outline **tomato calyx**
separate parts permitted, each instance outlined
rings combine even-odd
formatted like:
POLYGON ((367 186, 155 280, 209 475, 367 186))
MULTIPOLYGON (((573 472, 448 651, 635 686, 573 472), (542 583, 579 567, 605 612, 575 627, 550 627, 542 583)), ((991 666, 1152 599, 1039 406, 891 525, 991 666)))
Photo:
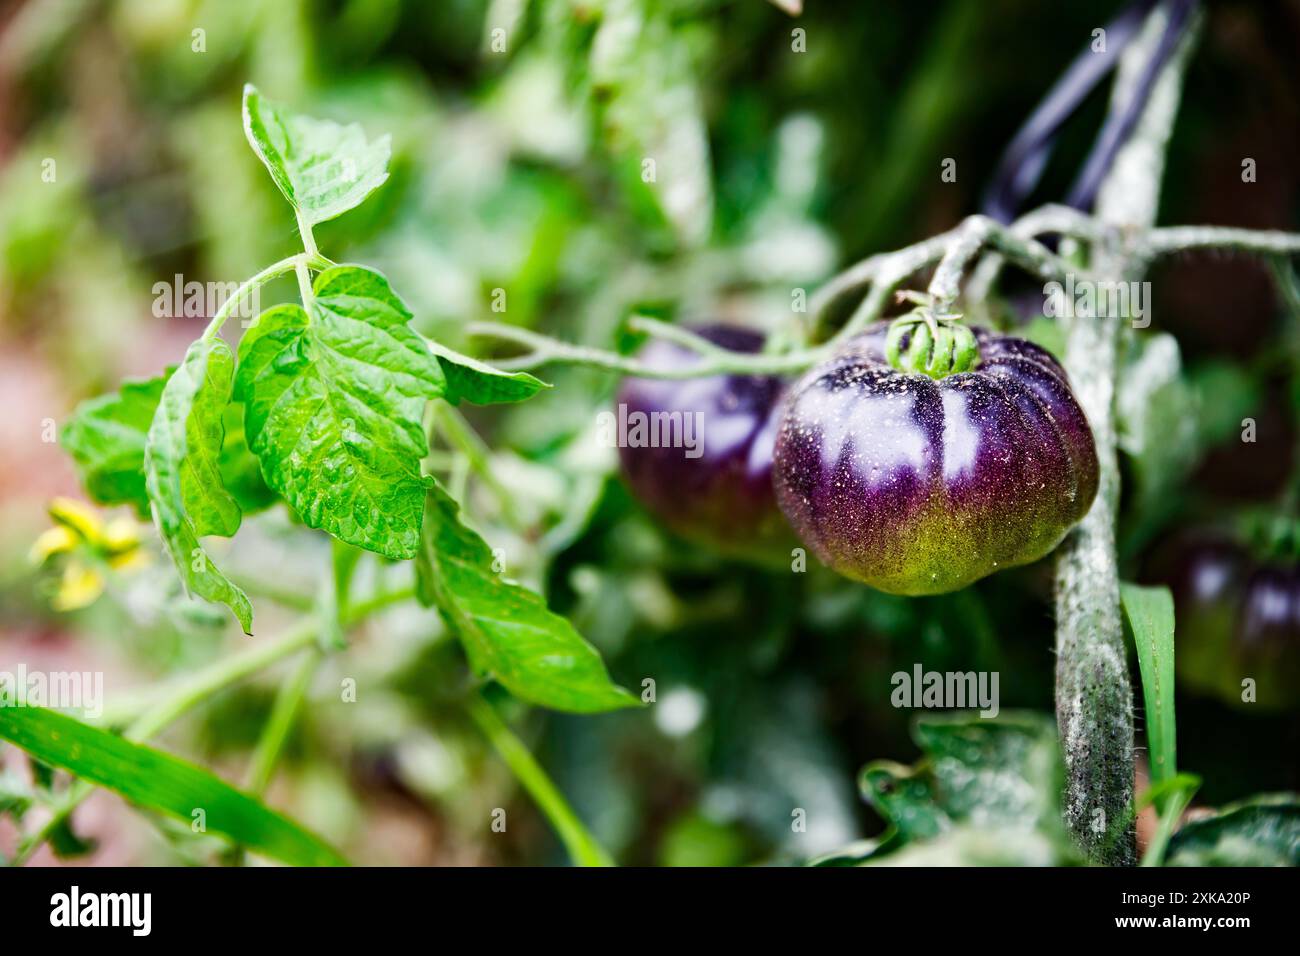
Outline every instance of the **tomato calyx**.
POLYGON ((929 306, 923 304, 913 311, 893 321, 889 328, 885 343, 885 355, 891 366, 902 372, 922 374, 936 380, 955 374, 972 370, 979 361, 979 347, 974 334, 961 320, 959 315, 937 316, 929 306))

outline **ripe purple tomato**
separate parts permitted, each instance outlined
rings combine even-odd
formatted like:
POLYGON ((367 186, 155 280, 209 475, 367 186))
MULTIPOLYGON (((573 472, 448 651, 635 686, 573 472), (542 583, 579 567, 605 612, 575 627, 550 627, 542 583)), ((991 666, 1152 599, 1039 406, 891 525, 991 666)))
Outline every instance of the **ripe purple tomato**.
POLYGON ((774 478, 778 502, 797 533, 828 567, 888 593, 911 595, 935 594, 959 589, 997 570, 1038 560, 1052 550, 1089 508, 1097 491, 1098 467, 1092 431, 1060 365, 1046 350, 1023 340, 975 329, 979 357, 973 369, 937 379, 898 371, 885 358, 886 322, 872 327, 794 385, 786 399, 775 449, 774 478))
MULTIPOLYGON (((731 375, 677 380, 625 378, 618 395, 619 454, 624 477, 636 497, 661 523, 681 536, 735 556, 765 557, 782 551, 788 556, 793 537, 776 504, 771 481, 772 449, 776 429, 775 412, 785 385, 778 377, 731 375)), ((693 330, 715 344, 732 351, 754 353, 763 348, 763 335, 734 326, 712 325, 693 330)), ((641 360, 654 368, 678 368, 700 361, 696 353, 662 340, 654 340, 642 351, 641 360)))
POLYGON ((1214 695, 1231 704, 1274 709, 1294 706, 1300 693, 1300 568, 1278 560, 1258 564, 1243 547, 1220 539, 1182 542, 1179 557, 1169 578, 1176 604, 1176 669, 1180 680, 1190 688, 1214 695), (1243 700, 1243 681, 1248 678, 1254 682, 1254 701, 1243 700))

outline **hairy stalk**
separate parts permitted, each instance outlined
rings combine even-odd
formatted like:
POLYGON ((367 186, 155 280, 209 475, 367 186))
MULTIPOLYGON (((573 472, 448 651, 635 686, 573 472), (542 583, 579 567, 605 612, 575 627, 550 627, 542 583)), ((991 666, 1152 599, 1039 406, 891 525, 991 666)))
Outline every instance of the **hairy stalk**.
POLYGON ((469 324, 465 329, 470 335, 509 341, 528 347, 533 350, 517 358, 493 361, 496 367, 506 370, 532 369, 549 364, 573 364, 637 377, 667 379, 685 379, 724 374, 777 374, 797 372, 812 365, 824 354, 822 350, 799 351, 776 355, 728 352, 724 350, 697 363, 681 368, 668 369, 651 367, 637 360, 605 350, 570 344, 536 332, 504 324, 479 322, 469 324))
POLYGON ((260 797, 269 785, 277 763, 323 655, 322 649, 333 646, 344 647, 342 612, 347 603, 358 552, 334 538, 331 542, 331 574, 327 576, 315 606, 315 616, 319 626, 317 646, 308 650, 278 689, 270 714, 260 734, 250 765, 247 781, 248 791, 260 797))
MULTIPOLYGON (((1093 862, 1111 865, 1135 864, 1135 835, 1130 818, 1134 786, 1133 701, 1119 606, 1119 586, 1115 531, 1119 492, 1114 407, 1120 315, 1107 315, 1094 319, 1076 318, 1068 323, 1065 363, 1078 397, 1092 424, 1100 463, 1100 488, 1092 508, 1059 550, 1056 574, 1057 662, 1056 710, 1066 772, 1065 819, 1078 844, 1093 862)), ((1093 272, 1102 278, 1118 282, 1139 278, 1146 264, 1133 247, 1132 235, 1151 226, 1155 216, 1166 146, 1178 104, 1182 75, 1194 31, 1190 32, 1160 77, 1132 139, 1118 155, 1098 198, 1098 219, 1115 230, 1094 248, 1093 272)), ((1166 26, 1166 11, 1158 7, 1121 60, 1112 106, 1121 110, 1133 94, 1144 63, 1158 44, 1166 26)))
MULTIPOLYGON (((1009 227, 1013 234, 1026 238, 1036 238, 1046 235, 1057 235, 1070 239, 1095 243, 1102 238, 1103 230, 1100 224, 1090 216, 1070 207, 1054 204, 1047 204, 1024 215, 1009 227)), ((988 298, 1000 275, 1006 259, 998 252, 986 252, 973 271, 967 283, 965 293, 968 302, 982 304, 988 298)))
POLYGON ((218 334, 232 311, 246 298, 263 285, 270 281, 295 269, 301 257, 300 254, 280 260, 265 268, 246 281, 227 298, 211 319, 202 336, 203 340, 211 340, 218 334))
POLYGON ((299 287, 301 301, 303 308, 310 311, 314 298, 307 258, 300 257, 295 264, 295 272, 299 287))
POLYGON ((811 324, 814 332, 822 325, 834 303, 870 284, 870 289, 848 320, 829 341, 829 345, 838 345, 877 320, 887 305, 892 292, 911 275, 933 265, 940 260, 959 234, 959 227, 895 252, 873 256, 850 268, 831 280, 816 293, 810 302, 811 324))
POLYGON ((1060 258, 1048 248, 1035 240, 1021 234, 1013 227, 1004 226, 989 217, 979 215, 967 217, 958 228, 954 241, 949 245, 935 270, 929 289, 938 311, 947 312, 953 307, 960 292, 961 279, 968 265, 986 246, 992 247, 1012 262, 1039 276, 1050 279, 1064 279, 1066 273, 1072 271, 1070 264, 1060 258))
POLYGON ((642 333, 674 343, 698 354, 708 356, 727 356, 728 350, 687 329, 645 316, 633 316, 627 323, 630 330, 642 333))
POLYGON ((315 240, 311 224, 306 220, 304 212, 301 208, 295 206, 296 221, 307 259, 312 260, 319 257, 319 252, 315 240))
POLYGON ((510 729, 487 700, 476 693, 470 696, 467 706, 471 717, 483 732, 494 748, 552 825, 574 863, 581 866, 613 866, 614 862, 609 854, 586 828, 555 785, 521 740, 510 729))
POLYGON ((953 229, 899 250, 874 255, 853 265, 826 282, 809 300, 810 328, 819 329, 838 305, 865 291, 847 321, 822 345, 755 354, 730 352, 688 331, 644 316, 630 319, 629 328, 679 344, 699 354, 702 361, 674 369, 650 368, 637 359, 606 350, 568 343, 538 332, 506 324, 481 322, 468 325, 468 334, 521 345, 529 351, 494 363, 503 370, 533 369, 549 364, 570 364, 644 378, 685 379, 723 374, 786 375, 798 373, 827 358, 839 345, 879 319, 902 284, 917 273, 936 266, 929 290, 936 308, 951 308, 961 293, 962 278, 973 261, 979 259, 964 289, 967 308, 977 315, 1007 261, 1040 278, 1063 280, 1068 272, 1085 279, 1104 278, 1095 270, 1087 272, 1038 241, 1038 236, 1057 235, 1093 246, 1123 242, 1126 272, 1139 274, 1149 260, 1187 250, 1220 249, 1266 256, 1300 254, 1300 234, 1202 226, 1155 228, 1137 225, 1138 216, 1120 215, 1110 221, 1055 204, 1031 211, 1008 227, 982 216, 969 217, 953 229))
POLYGON ((1199 249, 1213 249, 1263 255, 1300 255, 1300 235, 1278 231, 1208 226, 1178 226, 1157 228, 1147 231, 1138 245, 1137 254, 1150 258, 1199 249))

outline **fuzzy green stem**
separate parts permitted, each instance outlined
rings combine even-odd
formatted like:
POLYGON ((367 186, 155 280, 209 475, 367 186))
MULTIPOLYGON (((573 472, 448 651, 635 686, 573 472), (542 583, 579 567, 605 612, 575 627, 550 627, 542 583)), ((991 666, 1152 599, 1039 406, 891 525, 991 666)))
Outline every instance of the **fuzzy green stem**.
POLYGON ((310 310, 314 299, 314 295, 307 263, 305 259, 299 258, 295 265, 295 272, 299 288, 301 301, 304 308, 310 310))
POLYGON ((971 216, 956 228, 897 251, 874 255, 853 265, 826 282, 809 301, 810 327, 817 330, 838 304, 867 288, 848 320, 823 345, 782 352, 777 350, 757 354, 729 352, 690 332, 640 316, 629 323, 633 328, 677 343, 701 355, 701 362, 670 369, 648 367, 639 360, 605 350, 571 344, 528 329, 497 323, 471 323, 468 334, 520 344, 531 351, 494 363, 504 370, 534 369, 549 364, 569 364, 642 378, 687 379, 723 374, 754 375, 794 375, 829 357, 837 347, 880 319, 899 286, 914 274, 936 266, 930 286, 931 300, 938 310, 949 309, 959 297, 962 277, 973 259, 982 256, 967 284, 966 297, 976 313, 1007 261, 1040 278, 1063 281, 1068 274, 1087 280, 1097 277, 1037 241, 1036 236, 1054 234, 1096 245, 1125 242, 1125 257, 1135 264, 1186 249, 1221 248, 1265 256, 1294 253, 1300 249, 1300 235, 1198 226, 1155 229, 1126 225, 1124 238, 1117 235, 1116 225, 1065 207, 1050 205, 1031 211, 1008 227, 982 216, 971 216))
POLYGON ((627 321, 629 329, 671 342, 701 355, 716 357, 724 357, 729 354, 727 350, 705 338, 687 329, 644 316, 634 316, 627 321))
MULTIPOLYGON (((1056 711, 1066 771, 1065 817, 1076 841, 1091 861, 1109 865, 1134 865, 1136 852, 1133 820, 1134 756, 1133 701, 1119 606, 1119 584, 1115 529, 1120 487, 1117 458, 1114 404, 1120 315, 1104 315, 1098 317, 1069 320, 1064 360, 1077 396, 1093 428, 1100 467, 1099 492, 1089 512, 1058 550, 1056 577, 1056 711)), ((1183 73, 1195 30, 1191 30, 1157 82, 1134 135, 1118 155, 1098 197, 1098 218, 1110 228, 1095 248, 1093 272, 1110 281, 1135 281, 1146 265, 1133 246, 1133 236, 1150 227, 1155 215, 1167 142, 1177 108, 1183 73)), ((1158 6, 1121 60, 1113 97, 1120 106, 1135 92, 1137 77, 1165 27, 1166 12, 1158 6)))
POLYGON ((305 218, 302 209, 295 206, 295 212, 296 220, 306 256, 309 260, 318 258, 319 254, 311 225, 305 218))
POLYGON ((1157 228, 1148 231, 1138 246, 1138 253, 1152 258, 1199 249, 1213 249, 1240 252, 1263 256, 1300 254, 1300 235, 1285 232, 1210 226, 1177 226, 1157 228))

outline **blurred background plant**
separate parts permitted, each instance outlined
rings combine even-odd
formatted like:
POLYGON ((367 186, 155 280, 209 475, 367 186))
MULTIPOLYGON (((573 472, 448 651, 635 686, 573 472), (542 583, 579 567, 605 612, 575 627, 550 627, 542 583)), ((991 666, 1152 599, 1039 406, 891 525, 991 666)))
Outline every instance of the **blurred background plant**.
MULTIPOLYGON (((602 347, 634 345, 624 322, 633 313, 683 321, 719 318, 787 334, 794 288, 811 290, 843 263, 929 236, 977 209, 1006 141, 1118 3, 1099 10, 1012 0, 851 6, 810 1, 799 17, 755 0, 32 0, 0 6, 0 395, 9 414, 0 418, 0 665, 106 671, 111 696, 227 655, 243 641, 212 608, 184 598, 146 527, 119 513, 92 516, 85 535, 46 507, 55 496, 83 496, 51 430, 79 400, 176 362, 208 317, 156 310, 156 282, 237 282, 297 248, 294 221, 245 143, 236 117, 245 80, 306 113, 362 123, 369 135, 392 134, 391 181, 359 210, 316 231, 322 250, 387 272, 427 334, 469 352, 464 325, 488 317, 602 347), (956 159, 956 181, 940 179, 946 158, 956 159)), ((953 596, 912 600, 883 596, 820 571, 778 574, 727 561, 667 536, 637 508, 590 432, 618 383, 591 369, 547 369, 557 388, 526 404, 471 416, 490 444, 490 474, 452 474, 515 577, 540 585, 633 690, 654 679, 654 709, 582 718, 505 706, 585 822, 621 862, 702 865, 809 859, 885 827, 855 794, 855 769, 872 758, 915 759, 907 712, 888 705, 895 670, 998 670, 1003 709, 1052 710, 1050 570, 1043 564, 997 575, 953 596)), ((432 612, 400 605, 368 622, 314 681, 268 799, 365 863, 544 863, 564 860, 563 849, 464 711, 460 654, 432 612), (341 706, 334 688, 348 676, 366 691, 341 706), (491 832, 494 807, 509 809, 507 832, 491 832)), ((1153 330, 1129 337, 1120 406, 1125 494, 1120 528, 1125 577, 1162 577, 1160 549, 1189 528, 1235 529, 1242 515, 1295 503, 1300 321, 1255 261, 1197 256, 1171 262, 1154 275, 1153 330), (1256 421, 1255 442, 1240 441, 1244 418, 1256 421)), ((1173 140, 1159 220, 1292 229, 1300 222, 1300 104, 1293 65, 1300 45, 1300 3, 1213 2, 1173 140), (1255 159, 1257 177, 1243 182, 1242 158, 1255 159)), ((1216 806, 1258 791, 1300 789, 1300 710, 1231 707, 1194 686, 1179 691, 1180 763, 1205 778, 1198 799, 1216 806)), ((313 600, 330 556, 325 542, 277 509, 249 524, 222 563, 257 602, 267 630, 313 600)), ((200 708, 162 741, 230 778, 241 776, 285 672, 275 669, 200 708)), ((102 792, 87 807, 55 849, 108 863, 212 859, 212 848, 180 828, 139 825, 102 792)), ((1063 196, 1106 108, 1098 91, 1065 126, 1033 201, 1063 196)), ((20 805, 23 759, 0 748, 0 811, 20 805)), ((366 558, 359 575, 396 580, 406 571, 366 558)), ((263 290, 263 308, 294 291, 283 279, 263 290)), ((0 852, 11 850, 12 823, 0 815, 0 852)))

